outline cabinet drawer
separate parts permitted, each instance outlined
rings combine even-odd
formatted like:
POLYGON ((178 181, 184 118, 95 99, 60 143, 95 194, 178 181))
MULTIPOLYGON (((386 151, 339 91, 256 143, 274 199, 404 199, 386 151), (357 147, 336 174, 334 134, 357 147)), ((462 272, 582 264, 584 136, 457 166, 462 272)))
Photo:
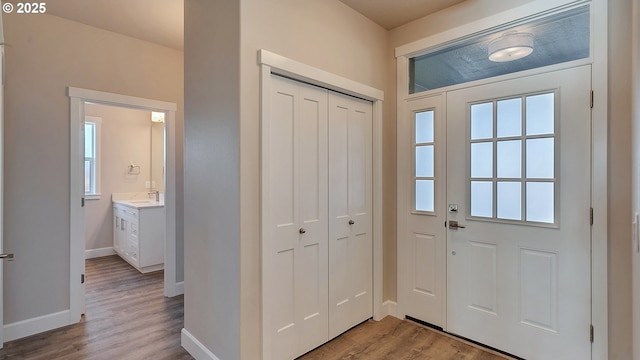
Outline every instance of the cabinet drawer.
POLYGON ((127 216, 134 218, 138 218, 138 209, 127 208, 123 208, 124 211, 127 216))
POLYGON ((114 214, 123 218, 130 220, 135 220, 137 221, 139 214, 139 213, 138 209, 132 208, 126 206, 115 204, 114 205, 114 214))

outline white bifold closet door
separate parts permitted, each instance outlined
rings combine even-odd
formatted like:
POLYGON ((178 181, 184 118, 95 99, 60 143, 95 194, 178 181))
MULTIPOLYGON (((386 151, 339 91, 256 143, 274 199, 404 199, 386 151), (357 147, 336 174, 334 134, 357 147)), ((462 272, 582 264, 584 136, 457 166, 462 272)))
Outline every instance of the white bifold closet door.
POLYGON ((268 95, 268 118, 263 124, 263 162, 262 167, 263 195, 263 238, 264 359, 292 359, 309 351, 372 316, 372 218, 371 213, 372 175, 372 103, 277 76, 271 75, 271 89, 268 95))
POLYGON ((329 97, 329 260, 329 337, 333 338, 352 327, 372 317, 373 308, 372 283, 372 118, 372 103, 341 94, 330 92, 329 97))
POLYGON ((270 115, 267 128, 262 129, 268 133, 264 150, 268 152, 262 178, 269 182, 262 200, 268 203, 267 212, 263 214, 263 220, 267 222, 269 231, 264 242, 266 280, 262 287, 266 299, 265 318, 271 340, 270 359, 277 360, 292 359, 328 341, 328 241, 327 128, 327 94, 325 90, 272 75, 272 90, 270 96, 270 115))

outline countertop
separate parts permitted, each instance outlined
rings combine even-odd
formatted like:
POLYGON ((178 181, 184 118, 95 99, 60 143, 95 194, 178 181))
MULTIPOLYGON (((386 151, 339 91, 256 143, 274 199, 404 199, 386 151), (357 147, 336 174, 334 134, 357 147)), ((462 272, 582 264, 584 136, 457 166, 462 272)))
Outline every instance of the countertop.
POLYGON ((164 200, 161 200, 158 202, 154 200, 144 200, 132 199, 130 200, 113 200, 113 203, 118 204, 124 205, 130 207, 139 209, 144 208, 153 208, 164 207, 164 200))

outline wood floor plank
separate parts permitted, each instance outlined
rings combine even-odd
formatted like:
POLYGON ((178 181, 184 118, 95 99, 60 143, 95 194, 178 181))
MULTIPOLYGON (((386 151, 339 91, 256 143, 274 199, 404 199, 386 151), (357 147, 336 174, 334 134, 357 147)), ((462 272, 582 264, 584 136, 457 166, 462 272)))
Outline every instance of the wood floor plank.
MULTIPOLYGON (((0 360, 85 360, 89 359, 106 360, 189 360, 193 359, 180 345, 180 333, 183 326, 183 297, 167 298, 163 296, 163 272, 141 274, 117 255, 86 260, 86 314, 78 324, 6 343, 4 349, 0 350, 0 360)), ((388 317, 379 322, 367 321, 324 345, 302 356, 298 360, 499 360, 506 359, 414 323, 388 317)))

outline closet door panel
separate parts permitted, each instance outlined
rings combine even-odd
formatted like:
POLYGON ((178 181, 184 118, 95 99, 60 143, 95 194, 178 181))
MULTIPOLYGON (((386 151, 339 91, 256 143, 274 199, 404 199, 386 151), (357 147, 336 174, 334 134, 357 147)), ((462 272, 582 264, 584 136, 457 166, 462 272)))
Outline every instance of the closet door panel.
POLYGON ((372 171, 371 159, 372 103, 336 93, 330 93, 329 98, 329 338, 334 337, 372 316, 372 248, 371 199, 372 195, 371 182, 372 171))
POLYGON ((297 348, 298 339, 297 328, 299 328, 295 312, 296 294, 295 267, 297 247, 297 237, 295 231, 295 226, 297 222, 296 163, 295 118, 297 95, 298 91, 296 86, 287 82, 282 82, 274 80, 274 89, 271 95, 271 120, 269 124, 269 197, 280 200, 270 202, 270 209, 269 213, 271 235, 269 241, 272 254, 271 271, 271 287, 269 294, 271 298, 271 324, 274 337, 273 357, 293 355, 292 350, 297 348))
POLYGON ((349 156, 349 123, 350 113, 349 102, 339 101, 330 93, 329 110, 329 187, 329 202, 330 212, 329 221, 330 225, 329 234, 329 333, 330 338, 337 336, 351 321, 350 317, 351 303, 350 289, 352 286, 350 252, 349 199, 349 156))
POLYGON ((297 293, 296 301, 298 320, 301 324, 298 356, 328 341, 328 227, 327 152, 327 94, 326 90, 304 84, 299 84, 299 100, 300 112, 296 119, 299 158, 297 163, 299 178, 298 197, 299 195, 298 249, 299 255, 296 259, 297 293))
POLYGON ((328 327, 327 301, 328 297, 328 264, 327 153, 327 94, 325 90, 273 76, 273 87, 270 97, 270 117, 267 130, 269 135, 267 142, 268 180, 267 194, 263 197, 268 203, 268 214, 264 214, 263 219, 268 222, 270 231, 263 250, 270 253, 265 265, 267 280, 264 291, 267 301, 267 329, 271 343, 271 359, 292 359, 327 341, 328 327))

